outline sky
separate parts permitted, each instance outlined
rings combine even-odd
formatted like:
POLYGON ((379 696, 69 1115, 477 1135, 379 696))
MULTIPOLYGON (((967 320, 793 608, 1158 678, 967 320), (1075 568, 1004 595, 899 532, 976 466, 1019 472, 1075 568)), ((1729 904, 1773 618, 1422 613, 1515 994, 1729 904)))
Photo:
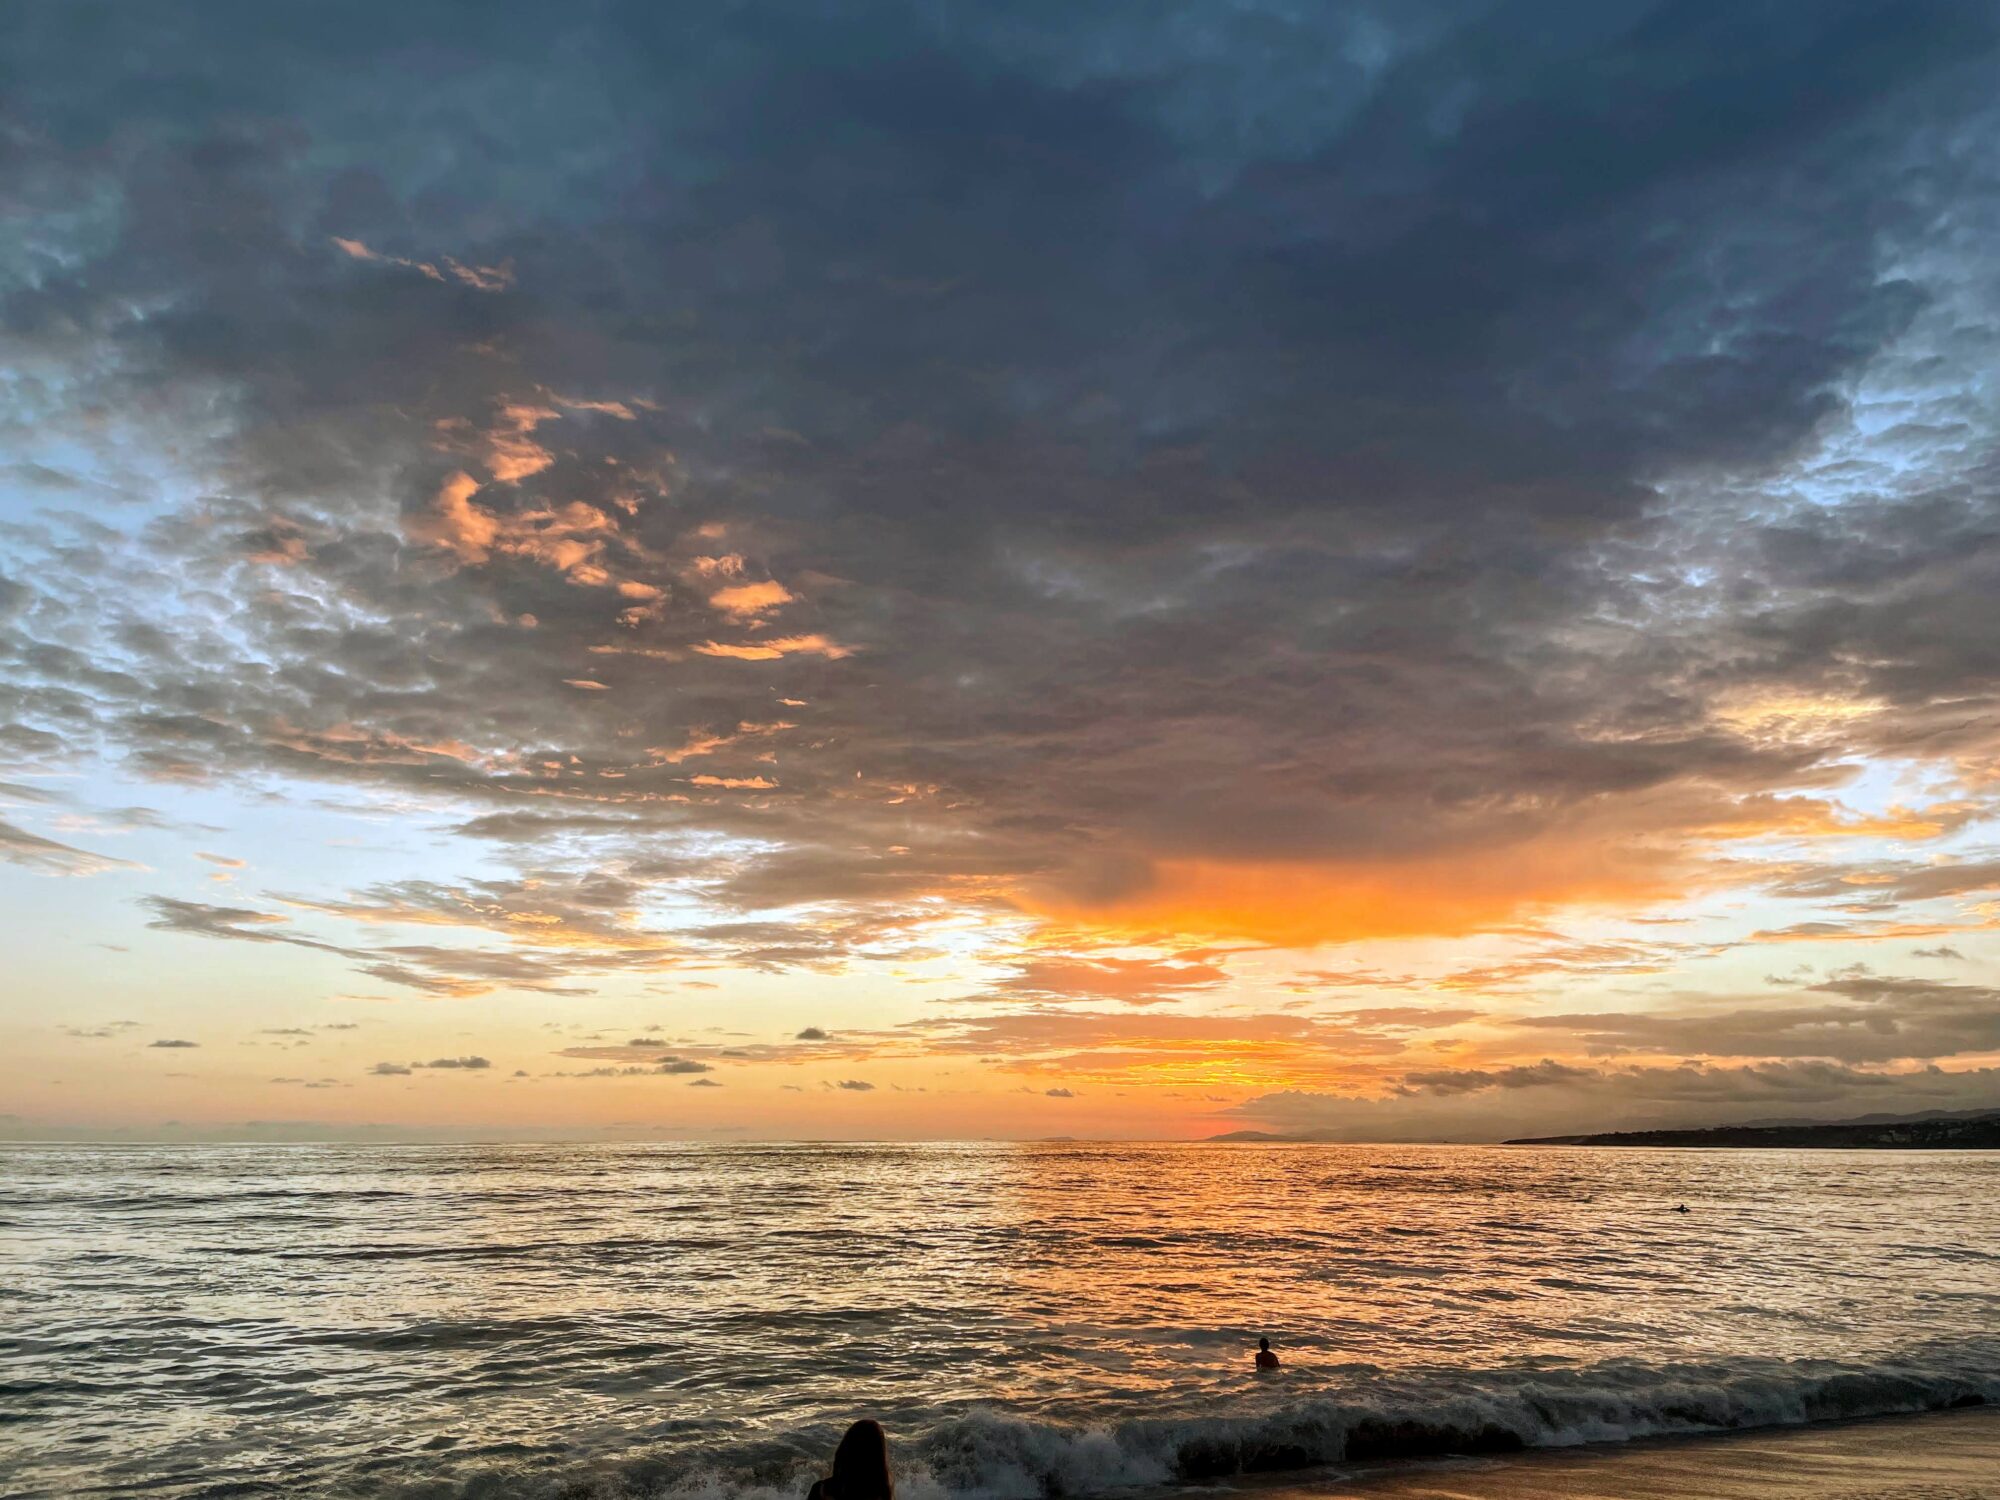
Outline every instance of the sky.
POLYGON ((121 5, 25 0, 0 20, 0 1124, 12 1139, 1197 1137, 1243 1129, 1394 1141, 2000 1106, 2000 105, 1992 89, 2000 11, 1943 3, 846 4, 121 5))

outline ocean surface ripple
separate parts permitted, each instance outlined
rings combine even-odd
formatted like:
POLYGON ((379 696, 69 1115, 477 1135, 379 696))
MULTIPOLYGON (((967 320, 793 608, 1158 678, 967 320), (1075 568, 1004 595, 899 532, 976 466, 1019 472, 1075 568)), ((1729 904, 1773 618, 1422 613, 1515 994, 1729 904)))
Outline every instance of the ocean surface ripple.
POLYGON ((1389 1457, 1567 1443, 2000 1402, 2000 1154, 984 1143, 942 1145, 0 1146, 0 1492, 10 1495, 453 1497, 798 1496, 852 1416, 876 1415, 890 1427, 908 1500, 1032 1500, 1389 1457), (1287 1362, 1274 1377, 1252 1376, 1248 1351, 1269 1334, 1287 1362))

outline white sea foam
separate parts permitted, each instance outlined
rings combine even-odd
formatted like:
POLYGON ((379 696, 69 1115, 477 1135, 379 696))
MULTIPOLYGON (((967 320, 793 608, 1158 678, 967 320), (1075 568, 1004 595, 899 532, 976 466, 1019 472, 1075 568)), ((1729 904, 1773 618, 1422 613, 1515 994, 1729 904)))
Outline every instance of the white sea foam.
MULTIPOLYGON (((1247 1474, 1307 1470, 1358 1462, 1508 1451, 1942 1410, 2000 1402, 2000 1348, 1964 1348, 1949 1362, 1862 1367, 1820 1362, 1753 1361, 1650 1367, 1624 1362, 1583 1370, 1436 1372, 1427 1380, 1393 1379, 1277 1405, 1271 1409, 1129 1419, 1078 1427, 976 1407, 896 1438, 898 1500, 1069 1500, 1247 1474)), ((460 1475, 462 1488, 413 1477, 409 1492, 429 1495, 587 1496, 607 1500, 798 1500, 816 1475, 814 1464, 796 1459, 774 1474, 768 1453, 740 1466, 712 1450, 697 1457, 655 1451, 637 1459, 526 1473, 460 1475)))

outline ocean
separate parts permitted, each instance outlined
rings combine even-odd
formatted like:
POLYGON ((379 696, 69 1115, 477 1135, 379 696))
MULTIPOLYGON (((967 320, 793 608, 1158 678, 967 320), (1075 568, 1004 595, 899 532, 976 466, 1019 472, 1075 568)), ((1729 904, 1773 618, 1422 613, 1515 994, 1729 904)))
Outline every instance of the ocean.
POLYGON ((1908 1412, 2000 1401, 2000 1153, 1663 1151, 1390 1146, 967 1143, 926 1145, 0 1146, 0 1491, 10 1496, 611 1497, 681 1494, 718 1500, 800 1497, 853 1417, 886 1424, 904 1500, 1027 1500, 1210 1482, 1229 1476, 1908 1412), (1285 1365, 1261 1377, 1250 1368, 1257 1338, 1270 1336, 1285 1365))

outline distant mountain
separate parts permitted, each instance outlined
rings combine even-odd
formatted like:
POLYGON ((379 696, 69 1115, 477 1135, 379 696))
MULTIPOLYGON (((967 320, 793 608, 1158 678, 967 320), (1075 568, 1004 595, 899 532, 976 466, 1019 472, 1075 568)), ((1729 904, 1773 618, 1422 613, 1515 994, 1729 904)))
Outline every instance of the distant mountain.
POLYGON ((1873 1118, 1819 1123, 1727 1126, 1702 1129, 1648 1130, 1512 1139, 1506 1145, 1743 1148, 2000 1149, 2000 1109, 1975 1112, 1888 1119, 1873 1118))
POLYGON ((1990 1106, 1976 1109, 1954 1110, 1935 1109, 1911 1113, 1873 1113, 1832 1120, 1813 1117, 1787 1117, 1759 1118, 1740 1122, 1745 1127, 1906 1124, 1937 1120, 1961 1120, 1991 1117, 2000 1111, 1990 1106))

